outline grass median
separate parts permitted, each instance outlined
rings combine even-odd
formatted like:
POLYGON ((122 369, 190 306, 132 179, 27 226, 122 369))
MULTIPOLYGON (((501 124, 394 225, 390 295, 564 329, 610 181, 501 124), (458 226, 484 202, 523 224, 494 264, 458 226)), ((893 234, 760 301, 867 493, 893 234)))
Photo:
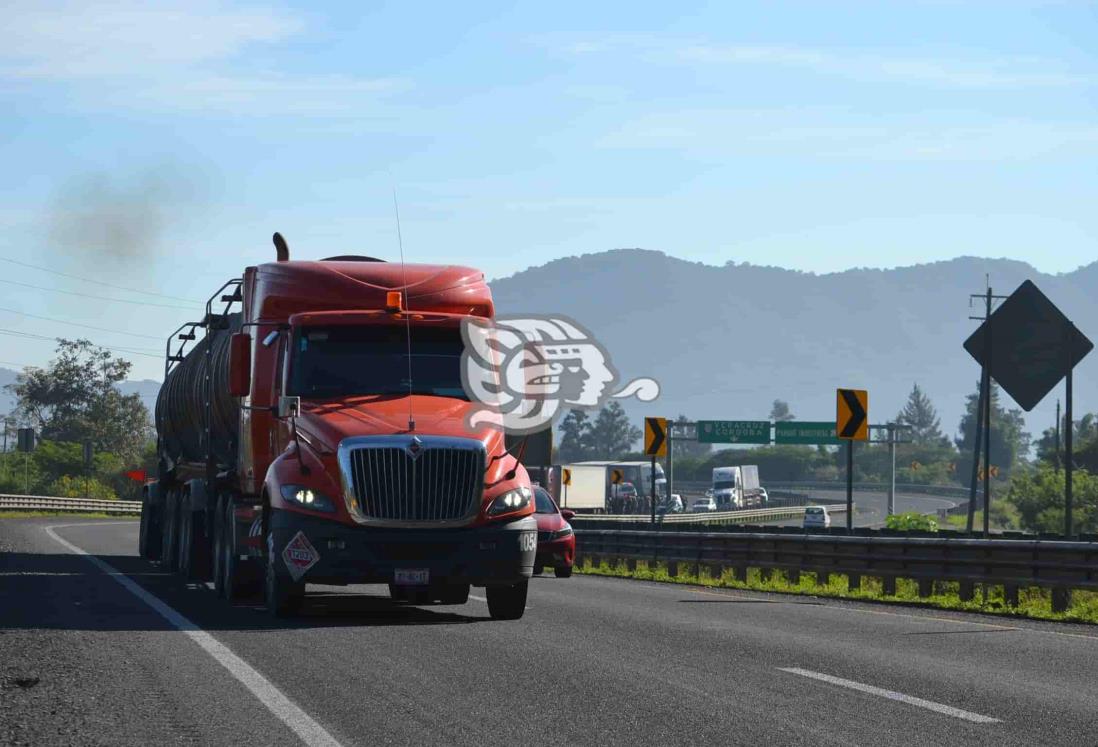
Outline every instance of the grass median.
POLYGON ((749 568, 746 581, 734 579, 732 569, 727 569, 718 577, 712 576, 704 566, 695 574, 680 566, 675 576, 671 576, 665 563, 659 562, 654 565, 642 560, 637 561, 635 570, 629 570, 624 563, 612 567, 604 561, 594 567, 587 557, 575 566, 576 573, 701 586, 906 605, 1054 621, 1096 624, 1098 620, 1098 592, 1073 591, 1071 604, 1065 612, 1053 612, 1051 608, 1051 591, 1036 587, 1019 587, 1017 606, 1007 605, 1002 585, 976 585, 974 598, 968 602, 960 599, 958 582, 935 581, 932 595, 919 597, 917 582, 897 577, 895 595, 885 595, 881 578, 862 575, 860 589, 848 590, 848 580, 845 574, 831 574, 826 584, 815 573, 803 572, 795 583, 784 571, 774 570, 767 576, 755 568, 749 568))

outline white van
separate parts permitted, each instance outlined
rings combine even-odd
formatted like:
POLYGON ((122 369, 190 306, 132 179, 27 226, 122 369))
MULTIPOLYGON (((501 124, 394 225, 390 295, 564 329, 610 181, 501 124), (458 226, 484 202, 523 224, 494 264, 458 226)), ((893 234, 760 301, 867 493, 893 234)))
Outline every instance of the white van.
POLYGON ((831 518, 826 506, 807 506, 805 510, 803 525, 804 528, 829 528, 831 525, 831 518))

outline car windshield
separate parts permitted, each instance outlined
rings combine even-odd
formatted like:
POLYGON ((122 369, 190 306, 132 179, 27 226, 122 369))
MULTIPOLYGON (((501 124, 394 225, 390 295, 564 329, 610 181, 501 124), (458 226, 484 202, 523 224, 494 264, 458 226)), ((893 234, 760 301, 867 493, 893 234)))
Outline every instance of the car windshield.
POLYGON ((730 490, 735 488, 735 481, 716 481, 713 486, 715 490, 730 490))
POLYGON ((543 514, 553 514, 557 513, 557 509, 550 496, 547 491, 542 488, 538 487, 534 489, 535 495, 536 513, 543 514))
POLYGON ((379 324, 358 326, 309 327, 299 330, 295 337, 289 394, 317 399, 358 395, 401 395, 411 393, 467 399, 462 383, 460 363, 464 345, 458 328, 432 328, 411 326, 411 363, 409 367, 407 330, 404 325, 379 324))

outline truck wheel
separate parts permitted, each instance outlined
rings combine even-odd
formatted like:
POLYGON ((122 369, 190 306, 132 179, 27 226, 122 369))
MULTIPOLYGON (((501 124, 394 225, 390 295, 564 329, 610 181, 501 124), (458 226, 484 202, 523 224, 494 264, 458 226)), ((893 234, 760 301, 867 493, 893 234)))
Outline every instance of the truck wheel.
POLYGON ((558 567, 554 569, 555 576, 558 578, 568 578, 572 576, 573 569, 572 566, 567 566, 565 567, 558 567))
POLYGON ((290 616, 299 611, 304 598, 305 586, 304 582, 295 582, 276 571, 277 555, 273 552, 268 552, 266 570, 265 597, 268 613, 277 618, 290 616))
POLYGON ((212 542, 213 546, 212 571, 216 597, 225 598, 224 554, 222 545, 224 534, 223 527, 225 523, 225 498, 219 498, 216 505, 214 517, 212 542))
POLYGON ((161 517, 162 530, 161 559, 163 568, 169 572, 174 570, 176 558, 176 543, 175 539, 176 527, 175 515, 176 509, 175 490, 168 490, 163 497, 162 518, 161 517))
POLYGON ((391 601, 398 603, 403 603, 409 601, 409 596, 407 592, 407 587, 399 586, 390 582, 388 585, 391 601))
POLYGON ((221 526, 221 546, 220 550, 221 562, 222 587, 221 596, 230 602, 252 595, 258 591, 258 575, 255 560, 243 561, 239 559, 233 544, 235 528, 234 506, 230 501, 226 501, 223 511, 219 515, 219 522, 221 526))
POLYGON ((137 554, 147 560, 155 560, 159 557, 160 531, 160 524, 153 519, 153 506, 148 504, 147 496, 141 507, 141 532, 137 537, 137 554))
POLYGON ((181 577, 184 582, 190 580, 191 558, 192 515, 189 505, 189 499, 185 494, 181 494, 178 501, 177 515, 178 521, 176 533, 177 543, 177 560, 175 564, 176 573, 181 577))
POLYGON ((186 494, 181 501, 180 518, 180 551, 179 572, 184 581, 193 581, 204 582, 210 579, 210 550, 204 529, 203 513, 193 511, 190 496, 186 494))
POLYGON ((441 589, 439 596, 440 603, 444 605, 461 605, 467 603, 471 585, 467 583, 463 584, 448 584, 441 589))
POLYGON ((534 565, 533 570, 533 575, 541 575, 544 571, 544 567, 541 565, 534 565))
POLYGON ((528 588, 528 580, 524 579, 517 584, 505 586, 487 586, 486 591, 487 600, 491 618, 497 620, 516 620, 521 618, 524 614, 528 588))

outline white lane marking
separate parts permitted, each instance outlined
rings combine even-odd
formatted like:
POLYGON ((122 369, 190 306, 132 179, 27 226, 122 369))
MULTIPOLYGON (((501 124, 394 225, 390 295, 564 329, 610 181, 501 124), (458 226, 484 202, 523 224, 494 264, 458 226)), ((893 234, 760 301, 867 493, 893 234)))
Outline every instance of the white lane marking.
POLYGON ((46 533, 73 553, 83 556, 154 610, 176 628, 189 637, 239 681, 269 710, 284 723, 309 747, 342 747, 336 739, 262 675, 207 632, 107 563, 58 536, 54 529, 70 526, 87 526, 81 525, 56 525, 45 528, 46 533))
POLYGON ((999 719, 967 711, 950 706, 861 683, 799 668, 778 668, 781 671, 802 676, 912 705, 953 717, 977 723, 1001 723, 999 719))

